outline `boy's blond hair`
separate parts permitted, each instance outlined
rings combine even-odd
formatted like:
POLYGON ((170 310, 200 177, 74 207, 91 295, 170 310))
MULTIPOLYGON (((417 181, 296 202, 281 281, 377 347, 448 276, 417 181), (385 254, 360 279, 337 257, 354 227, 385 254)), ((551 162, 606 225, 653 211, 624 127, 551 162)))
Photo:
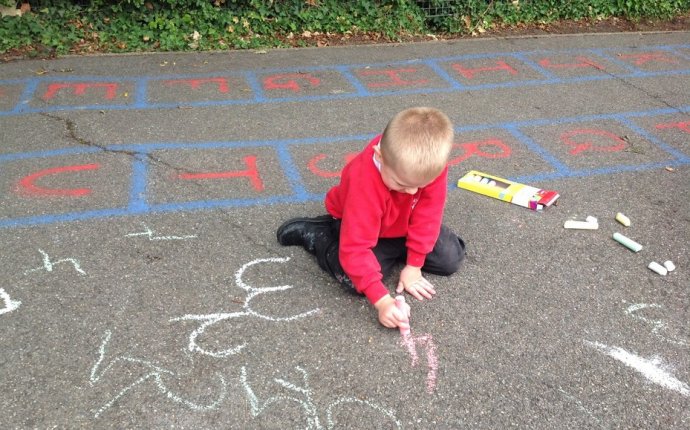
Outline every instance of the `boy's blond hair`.
POLYGON ((401 111, 393 117, 384 130, 380 144, 381 156, 386 164, 395 170, 423 181, 430 181, 434 179, 440 174, 447 164, 453 143, 453 127, 451 122, 445 114, 435 108, 423 107, 415 107, 401 111))

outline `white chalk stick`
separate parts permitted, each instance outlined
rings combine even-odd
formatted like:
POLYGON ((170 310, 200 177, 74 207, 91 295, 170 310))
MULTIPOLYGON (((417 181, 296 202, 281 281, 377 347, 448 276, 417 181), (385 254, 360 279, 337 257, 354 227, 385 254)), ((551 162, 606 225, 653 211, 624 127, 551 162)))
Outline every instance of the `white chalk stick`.
POLYGON ((662 276, 666 276, 668 272, 666 268, 663 266, 653 261, 649 263, 648 268, 653 271, 662 276))
POLYGON ((577 229, 594 230, 598 230, 598 223, 596 222, 583 221, 567 220, 564 224, 564 228, 569 229, 577 229))
POLYGON ((666 271, 671 272, 675 270, 676 268, 676 267, 672 261, 668 260, 663 263, 663 266, 668 270, 666 271))

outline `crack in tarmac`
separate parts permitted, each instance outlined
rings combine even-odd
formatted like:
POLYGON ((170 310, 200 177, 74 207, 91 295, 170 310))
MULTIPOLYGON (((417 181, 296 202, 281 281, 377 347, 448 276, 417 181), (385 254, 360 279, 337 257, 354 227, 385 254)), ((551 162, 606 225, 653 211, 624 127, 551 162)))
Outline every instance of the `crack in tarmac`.
POLYGON ((41 112, 40 115, 62 123, 64 124, 67 133, 67 137, 72 140, 83 146, 100 149, 102 151, 106 153, 117 154, 123 154, 135 158, 138 156, 144 156, 151 162, 171 169, 181 173, 194 173, 181 167, 174 166, 155 157, 148 153, 143 153, 135 151, 113 149, 86 139, 80 136, 77 130, 77 122, 69 118, 65 118, 58 115, 45 112, 41 112))
MULTIPOLYGON (((76 121, 69 118, 65 118, 58 115, 45 112, 41 112, 40 115, 63 124, 68 138, 83 146, 99 149, 105 153, 116 154, 122 154, 134 158, 138 156, 145 156, 150 163, 168 168, 178 173, 183 173, 192 174, 196 172, 170 164, 148 153, 143 153, 135 151, 113 149, 101 144, 86 139, 79 135, 76 121)), ((240 225, 225 217, 228 225, 235 231, 240 233, 240 237, 244 237, 246 241, 245 243, 259 247, 273 254, 278 255, 275 251, 270 248, 265 244, 259 242, 251 235, 244 233, 244 228, 240 225)), ((231 215, 229 210, 222 208, 211 209, 223 215, 231 215)), ((199 191, 203 191, 203 186, 194 181, 190 181, 199 191)))
POLYGON ((615 80, 635 90, 640 92, 646 96, 677 112, 677 113, 685 115, 685 112, 679 107, 673 105, 665 100, 661 95, 657 94, 653 94, 649 91, 635 84, 624 77, 619 76, 602 68, 603 69, 598 69, 615 80))

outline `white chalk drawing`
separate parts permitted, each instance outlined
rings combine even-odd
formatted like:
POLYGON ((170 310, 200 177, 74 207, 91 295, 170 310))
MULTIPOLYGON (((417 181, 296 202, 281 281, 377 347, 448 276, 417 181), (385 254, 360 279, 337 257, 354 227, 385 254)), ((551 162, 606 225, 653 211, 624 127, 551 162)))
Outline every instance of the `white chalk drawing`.
MULTIPOLYGON (((270 407, 281 402, 294 402, 301 406, 305 417, 307 430, 331 429, 335 428, 338 423, 334 421, 334 414, 338 409, 343 408, 347 405, 357 405, 369 408, 377 413, 388 423, 395 424, 396 428, 402 428, 402 424, 396 417, 394 412, 374 403, 368 401, 350 397, 341 397, 330 403, 326 408, 326 428, 320 423, 318 406, 314 403, 312 396, 312 390, 309 385, 309 378, 306 370, 298 366, 294 367, 302 376, 301 386, 276 377, 273 381, 288 391, 292 395, 276 395, 268 398, 262 402, 257 396, 249 383, 246 367, 242 366, 240 380, 250 404, 250 411, 253 418, 257 417, 270 407)), ((381 428, 380 423, 369 423, 369 428, 381 428)), ((351 428, 349 424, 342 424, 342 428, 351 428)))
POLYGON ((598 424, 598 428, 607 429, 609 428, 603 424, 600 419, 595 416, 591 411, 587 409, 581 401, 568 393, 559 386, 559 392, 567 399, 572 402, 576 404, 579 410, 583 412, 587 415, 598 424))
POLYGON ((127 234, 125 237, 147 236, 150 241, 161 240, 185 240, 190 239, 197 238, 197 235, 173 236, 154 236, 154 232, 144 223, 142 223, 144 227, 145 231, 141 232, 127 234))
POLYGON ((151 379, 157 390, 161 394, 166 398, 176 403, 181 404, 190 409, 196 411, 206 411, 216 409, 226 397, 227 393, 227 385, 223 377, 219 372, 217 376, 219 387, 219 392, 216 400, 209 404, 200 404, 190 401, 171 391, 165 384, 164 379, 176 377, 176 373, 168 369, 163 368, 147 360, 123 355, 115 357, 102 371, 98 372, 106 354, 106 349, 112 335, 111 330, 106 330, 99 350, 99 357, 91 370, 90 381, 91 386, 95 385, 118 363, 128 364, 129 363, 141 366, 144 370, 145 374, 120 391, 110 400, 102 406, 95 412, 94 417, 98 418, 124 396, 133 389, 151 379))
POLYGON ((219 358, 237 354, 247 346, 245 342, 228 349, 217 351, 206 350, 197 343, 198 339, 205 331, 209 327, 219 322, 231 319, 245 317, 254 317, 265 320, 275 322, 286 322, 304 318, 313 315, 319 311, 319 308, 288 317, 277 317, 262 314, 252 309, 250 305, 251 300, 259 295, 273 292, 284 291, 294 288, 292 285, 286 285, 271 287, 263 287, 261 288, 249 286, 243 282, 242 277, 247 268, 257 264, 266 263, 283 263, 289 261, 289 258, 267 258, 254 260, 242 266, 235 274, 235 279, 236 285, 247 293, 241 311, 233 312, 227 312, 199 315, 194 315, 190 314, 171 319, 170 321, 197 321, 201 322, 200 326, 190 333, 188 348, 190 352, 195 352, 214 357, 219 358))
POLYGON ((587 345, 622 363, 638 372, 648 380, 667 389, 675 391, 686 397, 690 397, 690 386, 675 378, 668 370, 664 369, 661 359, 657 357, 650 359, 646 359, 619 347, 610 347, 604 344, 598 342, 584 341, 587 345))
POLYGON ((629 305, 624 312, 631 317, 650 325, 651 325, 653 334, 663 340, 673 344, 686 347, 690 346, 688 342, 668 334, 668 325, 661 320, 659 320, 648 318, 641 314, 647 309, 663 309, 663 306, 655 303, 647 304, 641 303, 629 305))
POLYGON ((414 367, 418 364, 419 360, 417 352, 417 346, 418 344, 426 348, 426 355, 428 371, 426 383, 427 393, 431 394, 435 390, 438 365, 438 358, 436 352, 436 347, 431 334, 413 335, 410 333, 405 334, 401 334, 401 343, 407 350, 411 358, 411 366, 414 367))
POLYGON ((2 288, 0 288, 0 298, 5 306, 0 310, 0 315, 11 312, 19 308, 21 301, 11 299, 8 293, 2 288))
POLYGON ((43 265, 37 268, 28 270, 24 272, 26 274, 38 271, 44 270, 48 272, 52 272, 55 265, 63 263, 71 263, 76 271, 81 275, 86 275, 86 271, 82 270, 79 261, 75 259, 71 258, 61 259, 53 262, 48 254, 44 250, 39 249, 38 251, 42 254, 43 258, 43 265))

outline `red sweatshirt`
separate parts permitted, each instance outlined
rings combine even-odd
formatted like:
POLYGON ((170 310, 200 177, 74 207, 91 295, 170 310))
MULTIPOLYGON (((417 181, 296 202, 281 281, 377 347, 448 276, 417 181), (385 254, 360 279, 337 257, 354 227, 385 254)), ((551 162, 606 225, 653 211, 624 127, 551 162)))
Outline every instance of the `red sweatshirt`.
POLYGON ((364 294, 373 305, 389 292, 382 282, 381 268, 373 252, 379 238, 406 237, 407 255, 407 264, 418 267, 423 266, 426 256, 433 248, 439 235, 447 192, 447 168, 432 182, 414 195, 392 191, 385 186, 379 170, 374 161, 374 148, 382 136, 378 136, 342 170, 340 184, 330 189, 325 197, 325 207, 331 215, 341 220, 339 255, 340 262, 345 272, 351 279, 357 291, 364 294))

